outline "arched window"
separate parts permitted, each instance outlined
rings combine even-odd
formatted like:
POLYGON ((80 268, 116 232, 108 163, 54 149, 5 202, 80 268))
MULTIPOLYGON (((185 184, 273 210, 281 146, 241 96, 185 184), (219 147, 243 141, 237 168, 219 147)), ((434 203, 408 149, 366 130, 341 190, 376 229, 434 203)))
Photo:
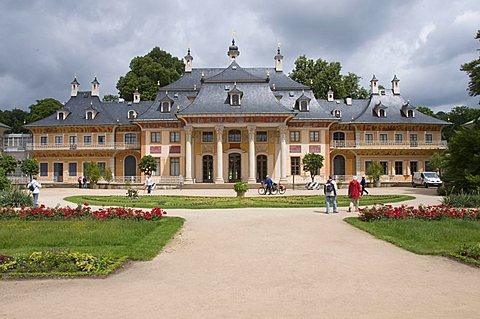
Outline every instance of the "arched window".
POLYGON ((230 130, 228 133, 228 142, 238 143, 241 142, 241 131, 239 130, 230 130))
POLYGON ((386 117, 386 111, 384 109, 380 109, 379 112, 379 117, 386 117))
POLYGON ((64 112, 59 112, 57 116, 57 119, 60 120, 64 120, 65 119, 64 112))
POLYGON ((131 119, 135 119, 137 115, 136 111, 132 110, 131 109, 128 113, 128 118, 131 119))
POLYGON ((407 117, 414 117, 414 111, 412 110, 408 110, 407 113, 407 117))
POLYGON ((334 110, 334 116, 338 118, 342 117, 341 116, 341 111, 339 110, 334 110))
POLYGON ((300 111, 308 111, 308 101, 301 101, 300 104, 300 111))
POLYGON ((86 119, 88 120, 92 120, 94 118, 94 114, 93 111, 87 111, 86 114, 86 119))
POLYGON ((239 106, 240 104, 240 95, 238 94, 232 94, 231 97, 231 105, 234 106, 239 106))
POLYGON ((161 107, 161 112, 164 113, 169 113, 170 111, 170 102, 166 101, 164 102, 162 102, 161 107))

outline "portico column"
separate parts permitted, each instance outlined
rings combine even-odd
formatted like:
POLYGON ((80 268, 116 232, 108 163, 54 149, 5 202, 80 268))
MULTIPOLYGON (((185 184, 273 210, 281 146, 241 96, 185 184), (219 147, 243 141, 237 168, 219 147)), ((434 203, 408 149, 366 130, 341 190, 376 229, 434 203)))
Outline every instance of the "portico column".
POLYGON ((220 184, 224 183, 223 174, 223 144, 222 146, 223 138, 223 131, 224 127, 220 125, 216 126, 215 127, 217 142, 217 165, 215 182, 216 184, 220 184))
POLYGON ((254 125, 251 125, 247 126, 248 131, 249 145, 249 174, 248 183, 251 184, 256 183, 255 172, 255 132, 256 126, 254 125))
POLYGON ((193 128, 190 124, 185 126, 186 140, 185 161, 185 184, 191 184, 193 183, 192 174, 192 145, 191 140, 192 136, 193 128))
POLYGON ((286 183, 287 179, 286 180, 287 162, 287 150, 286 139, 288 128, 287 126, 280 126, 279 128, 280 136, 281 156, 281 166, 280 183, 286 183))

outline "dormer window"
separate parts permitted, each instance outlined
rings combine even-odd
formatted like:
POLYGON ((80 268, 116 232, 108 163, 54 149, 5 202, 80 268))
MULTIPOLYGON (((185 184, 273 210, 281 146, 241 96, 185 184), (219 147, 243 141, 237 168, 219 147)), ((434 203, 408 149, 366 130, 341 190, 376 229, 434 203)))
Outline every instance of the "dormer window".
POLYGON ((232 94, 231 97, 231 105, 234 106, 240 106, 240 95, 238 94, 232 94))
POLYGON ((403 104, 401 111, 403 116, 410 118, 416 117, 415 116, 415 114, 414 109, 415 109, 412 105, 411 106, 409 101, 407 101, 407 102, 403 104))
POLYGON ((305 112, 309 111, 309 104, 311 99, 307 96, 303 92, 300 97, 296 100, 295 107, 295 109, 299 110, 301 112, 305 112))
POLYGON ((341 118, 341 111, 339 110, 335 110, 334 109, 333 114, 336 118, 341 118))
POLYGON ((92 111, 87 111, 86 114, 86 119, 89 120, 93 120, 94 118, 94 112, 92 111))
POLYGON ((373 109, 373 115, 379 117, 386 117, 386 111, 387 107, 384 105, 383 105, 381 101, 378 101, 374 108, 373 109))
POLYGON ((303 111, 308 111, 308 102, 306 101, 301 101, 300 104, 300 109, 298 110, 303 111))
POLYGON ((65 120, 66 116, 64 112, 58 112, 57 115, 57 120, 65 120))
POLYGON ((134 110, 129 110, 128 113, 128 118, 131 119, 135 119, 137 116, 137 112, 134 110))
POLYGON ((166 101, 165 101, 161 103, 161 112, 164 113, 168 113, 170 112, 171 104, 170 102, 166 101))
POLYGON ((407 117, 412 117, 410 118, 416 117, 414 115, 414 111, 412 110, 408 110, 407 113, 407 117))
POLYGON ((381 117, 386 117, 386 111, 384 109, 380 109, 378 112, 378 116, 381 117))

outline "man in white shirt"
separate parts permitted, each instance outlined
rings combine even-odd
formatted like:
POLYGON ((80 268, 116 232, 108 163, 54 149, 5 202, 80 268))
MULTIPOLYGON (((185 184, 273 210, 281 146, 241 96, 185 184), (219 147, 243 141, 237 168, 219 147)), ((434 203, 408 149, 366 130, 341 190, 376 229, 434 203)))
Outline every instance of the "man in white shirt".
POLYGON ((330 204, 332 204, 333 208, 333 213, 338 213, 337 208, 336 198, 338 189, 337 186, 336 182, 333 180, 332 176, 329 176, 329 178, 326 183, 324 187, 324 191, 326 199, 326 214, 329 214, 330 208, 330 204))
POLYGON ((37 203, 41 186, 41 184, 36 180, 36 176, 34 176, 31 182, 27 185, 28 189, 32 192, 33 198, 33 207, 35 208, 37 205, 37 203))
POLYGON ((153 179, 152 181, 151 175, 148 175, 145 182, 145 185, 147 189, 147 193, 150 194, 152 189, 153 183, 153 179))

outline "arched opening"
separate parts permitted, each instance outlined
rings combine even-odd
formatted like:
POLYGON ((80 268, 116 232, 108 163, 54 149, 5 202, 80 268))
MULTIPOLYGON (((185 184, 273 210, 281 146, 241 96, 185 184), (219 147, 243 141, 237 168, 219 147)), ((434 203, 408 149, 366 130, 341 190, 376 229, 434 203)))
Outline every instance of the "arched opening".
POLYGON ((136 176, 136 159, 134 156, 130 155, 124 158, 124 176, 127 177, 136 176))
POLYGON ((338 155, 334 157, 333 163, 333 167, 334 175, 335 175, 337 179, 343 180, 345 177, 346 172, 345 171, 345 159, 343 156, 339 155, 338 155))
POLYGON ((229 157, 228 176, 229 182, 234 182, 241 181, 241 154, 237 153, 232 153, 228 155, 230 156, 229 157))
POLYGON ((267 156, 265 155, 258 155, 257 157, 257 161, 256 165, 257 169, 257 180, 260 180, 265 181, 267 173, 267 156))
POLYGON ((205 183, 212 183, 213 181, 213 156, 209 155, 206 155, 202 157, 202 181, 205 183))

